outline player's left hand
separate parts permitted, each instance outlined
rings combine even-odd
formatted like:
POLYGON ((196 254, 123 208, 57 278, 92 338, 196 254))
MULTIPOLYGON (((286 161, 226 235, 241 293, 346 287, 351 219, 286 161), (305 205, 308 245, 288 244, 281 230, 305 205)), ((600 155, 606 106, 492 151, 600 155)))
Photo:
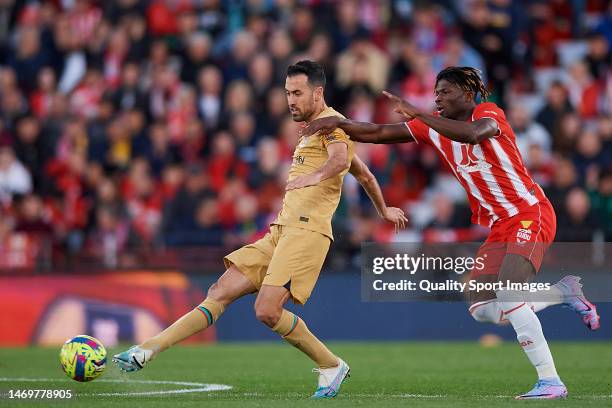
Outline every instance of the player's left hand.
POLYGON ((395 104, 394 112, 398 113, 410 120, 416 117, 419 112, 419 110, 413 105, 397 96, 386 91, 381 92, 390 100, 395 104))
POLYGON ((393 207, 387 207, 383 213, 382 216, 385 221, 392 222, 395 226, 395 233, 398 233, 400 228, 404 229, 408 220, 403 210, 399 208, 393 207))
POLYGON ((340 118, 336 116, 329 116, 312 121, 300 130, 300 136, 307 137, 314 134, 318 132, 323 135, 327 135, 333 133, 336 128, 338 128, 340 122, 340 118))
POLYGON ((292 180, 288 181, 285 189, 286 191, 296 189, 302 188, 315 185, 321 181, 314 174, 308 174, 310 175, 299 176, 292 180))

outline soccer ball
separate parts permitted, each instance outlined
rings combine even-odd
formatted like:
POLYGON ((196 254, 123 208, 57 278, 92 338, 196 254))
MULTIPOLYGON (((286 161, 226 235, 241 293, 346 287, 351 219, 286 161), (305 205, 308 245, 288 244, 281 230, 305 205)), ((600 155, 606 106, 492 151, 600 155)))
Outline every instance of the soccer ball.
POLYGON ((93 380, 101 375, 105 369, 107 352, 99 340, 86 335, 80 335, 66 341, 62 347, 60 353, 60 360, 64 373, 69 377, 80 382, 85 382, 93 380))

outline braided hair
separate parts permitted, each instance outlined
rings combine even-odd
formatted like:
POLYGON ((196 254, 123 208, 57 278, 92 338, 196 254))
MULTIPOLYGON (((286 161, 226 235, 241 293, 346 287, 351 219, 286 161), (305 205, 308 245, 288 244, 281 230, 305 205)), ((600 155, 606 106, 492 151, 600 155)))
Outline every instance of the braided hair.
POLYGON ((436 86, 440 80, 445 80, 456 85, 464 91, 473 93, 475 100, 478 94, 482 100, 486 100, 490 94, 490 93, 483 82, 481 76, 481 71, 475 68, 469 67, 448 67, 438 73, 436 80, 436 86))

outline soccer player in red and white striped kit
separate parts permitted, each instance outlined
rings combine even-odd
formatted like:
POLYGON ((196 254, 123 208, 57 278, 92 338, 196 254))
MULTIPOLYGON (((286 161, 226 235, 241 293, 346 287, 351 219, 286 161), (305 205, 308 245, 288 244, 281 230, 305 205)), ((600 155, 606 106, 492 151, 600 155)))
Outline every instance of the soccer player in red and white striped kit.
MULTIPOLYGON (((317 132, 330 133, 336 128, 341 128, 355 141, 370 143, 393 143, 416 142, 430 145, 447 164, 466 191, 472 212, 472 223, 491 227, 491 233, 479 250, 477 256, 487 254, 484 269, 472 271, 471 279, 481 282, 501 282, 526 283, 538 273, 545 251, 554 240, 556 229, 556 216, 553 208, 540 186, 534 182, 523 162, 514 133, 507 121, 503 110, 491 102, 477 103, 477 97, 485 101, 489 94, 477 70, 470 67, 448 67, 437 75, 434 92, 437 111, 432 114, 421 112, 416 107, 394 95, 383 92, 394 103, 396 112, 407 118, 408 122, 392 124, 373 124, 332 117, 315 120, 302 130, 302 135, 307 136, 317 132)), ((470 292, 470 314, 479 322, 499 323, 505 320, 510 322, 517 334, 517 339, 536 370, 539 378, 533 389, 516 397, 520 399, 545 399, 566 398, 567 390, 558 375, 539 320, 535 313, 551 305, 564 304, 578 313, 589 329, 596 330, 599 326, 599 318, 595 306, 584 297, 578 277, 566 276, 540 297, 507 290, 470 292)))

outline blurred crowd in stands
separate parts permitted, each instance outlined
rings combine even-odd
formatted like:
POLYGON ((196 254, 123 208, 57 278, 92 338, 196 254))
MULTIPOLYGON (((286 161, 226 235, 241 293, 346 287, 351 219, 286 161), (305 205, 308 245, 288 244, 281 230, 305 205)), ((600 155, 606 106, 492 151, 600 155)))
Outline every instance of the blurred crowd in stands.
MULTIPOLYGON (((558 241, 612 240, 612 3, 604 0, 457 0, 435 1, 399 0, 108 0, 0 0, 0 259, 0 267, 18 266, 43 255, 54 264, 69 256, 89 255, 113 267, 130 248, 157 249, 183 246, 236 247, 260 237, 278 211, 299 127, 288 115, 284 87, 286 66, 300 59, 311 58, 325 64, 328 81, 327 102, 352 119, 379 122, 400 121, 380 95, 383 88, 395 91, 424 110, 432 110, 435 73, 449 65, 466 65, 480 68, 493 94, 491 99, 505 109, 526 163, 551 200, 558 214, 558 241)), ((404 145, 358 145, 357 150, 381 183, 388 204, 406 209, 412 224, 399 235, 381 221, 354 179, 346 177, 343 197, 334 221, 336 254, 356 254, 362 241, 412 240, 449 242, 479 240, 488 232, 470 225, 464 191, 428 146, 404 145)))

